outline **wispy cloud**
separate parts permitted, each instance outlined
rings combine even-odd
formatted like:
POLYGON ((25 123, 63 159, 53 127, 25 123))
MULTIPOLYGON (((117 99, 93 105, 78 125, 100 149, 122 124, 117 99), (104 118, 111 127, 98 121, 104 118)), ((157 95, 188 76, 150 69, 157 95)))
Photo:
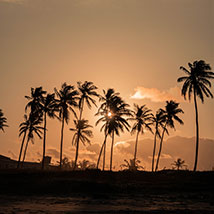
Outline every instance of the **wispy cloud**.
POLYGON ((164 91, 164 90, 162 91, 156 88, 152 88, 138 87, 135 89, 135 91, 134 95, 131 96, 132 99, 148 99, 152 101, 153 102, 164 102, 168 100, 173 100, 181 102, 185 100, 181 97, 181 93, 179 87, 175 86, 177 87, 174 87, 164 91))
POLYGON ((13 3, 17 4, 21 4, 25 1, 23 0, 0 0, 0 2, 13 3))

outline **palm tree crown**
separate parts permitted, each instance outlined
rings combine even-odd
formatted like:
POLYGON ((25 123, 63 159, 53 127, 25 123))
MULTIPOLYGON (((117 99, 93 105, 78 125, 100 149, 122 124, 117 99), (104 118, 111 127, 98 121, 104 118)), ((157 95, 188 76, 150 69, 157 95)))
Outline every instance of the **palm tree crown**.
POLYGON ((182 77, 178 78, 177 82, 184 82, 181 92, 185 99, 186 99, 186 95, 188 92, 188 97, 190 101, 192 93, 194 93, 200 98, 203 103, 204 101, 204 96, 213 98, 213 96, 209 88, 211 88, 211 83, 208 79, 214 79, 214 72, 210 72, 211 69, 210 65, 205 63, 205 61, 201 60, 199 61, 194 61, 193 64, 189 63, 188 64, 188 65, 190 69, 188 71, 185 67, 181 66, 180 69, 184 71, 187 75, 182 77))
POLYGON ((79 91, 80 93, 79 105, 80 113, 80 118, 78 119, 81 119, 83 108, 84 102, 85 100, 89 108, 93 107, 92 106, 91 103, 95 105, 96 107, 96 101, 91 97, 97 97, 99 96, 96 91, 97 89, 97 88, 94 84, 93 86, 93 82, 90 82, 86 81, 82 84, 81 82, 77 82, 79 91))
POLYGON ((8 127, 9 126, 5 123, 7 123, 7 119, 8 118, 4 117, 4 115, 1 109, 0 110, 0 131, 1 129, 4 133, 4 127, 8 127))

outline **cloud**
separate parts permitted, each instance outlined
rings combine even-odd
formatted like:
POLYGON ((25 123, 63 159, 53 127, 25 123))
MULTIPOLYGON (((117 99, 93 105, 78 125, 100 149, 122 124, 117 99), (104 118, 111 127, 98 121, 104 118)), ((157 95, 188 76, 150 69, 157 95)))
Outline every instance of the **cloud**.
POLYGON ((171 88, 168 90, 162 91, 156 88, 152 88, 138 87, 135 89, 135 91, 134 95, 131 96, 132 99, 148 99, 152 101, 153 102, 164 102, 168 100, 174 100, 180 102, 184 101, 184 100, 181 96, 180 88, 176 86, 176 87, 171 88))
POLYGON ((60 152, 55 149, 53 147, 52 149, 48 149, 47 151, 47 155, 53 156, 55 158, 59 158, 60 154, 58 153, 60 152))
POLYGON ((21 4, 25 1, 23 0, 0 0, 0 2, 13 3, 17 4, 21 4))
POLYGON ((17 156, 10 150, 9 149, 8 154, 10 154, 12 158, 13 159, 17 159, 17 156))

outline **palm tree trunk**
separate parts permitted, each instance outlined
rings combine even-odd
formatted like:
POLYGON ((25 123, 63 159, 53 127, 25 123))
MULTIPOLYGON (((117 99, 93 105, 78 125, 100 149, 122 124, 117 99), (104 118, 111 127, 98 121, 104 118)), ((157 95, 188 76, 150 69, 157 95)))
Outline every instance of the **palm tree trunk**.
POLYGON ((162 149, 163 140, 165 131, 166 129, 166 122, 165 124, 161 138, 159 151, 157 159, 155 171, 159 170, 158 169, 159 161, 162 149))
POLYGON ((112 166, 113 156, 113 152, 114 138, 114 130, 112 133, 112 140, 111 151, 110 164, 110 171, 112 171, 112 166))
POLYGON ((21 146, 20 150, 19 157, 17 165, 17 169, 18 168, 20 167, 20 163, 22 152, 25 139, 26 135, 27 132, 25 132, 23 137, 21 146))
POLYGON ((105 134, 105 136, 104 141, 100 150, 100 152, 98 158, 97 165, 97 169, 98 169, 101 156, 105 143, 106 142, 107 134, 105 134))
POLYGON ((22 162, 22 168, 25 160, 25 159, 27 151, 29 141, 28 139, 25 147, 24 154, 22 162))
POLYGON ((152 173, 154 170, 154 163, 155 157, 156 145, 157 131, 158 130, 156 130, 154 138, 154 146, 153 151, 152 164, 152 173))
POLYGON ((134 156, 134 165, 136 162, 137 148, 138 142, 138 140, 139 132, 138 130, 136 137, 135 149, 134 156))
POLYGON ((79 145, 79 141, 80 131, 78 131, 77 139, 76 146, 76 152, 74 166, 74 170, 76 170, 78 157, 79 145))
POLYGON ((196 123, 196 145, 195 160, 194 167, 193 171, 196 171, 197 167, 198 157, 199 141, 199 129, 198 114, 198 110, 196 97, 196 93, 194 90, 194 101, 195 107, 196 123))
POLYGON ((44 129, 43 144, 43 154, 42 165, 42 169, 44 169, 45 165, 45 157, 46 143, 46 122, 47 124, 46 119, 46 111, 44 114, 44 129))
POLYGON ((105 162, 106 148, 106 142, 105 140, 104 147, 103 160, 103 172, 105 169, 105 162))
POLYGON ((80 109, 80 113, 79 120, 81 120, 82 116, 84 103, 84 99, 83 99, 81 108, 80 109))
POLYGON ((62 121, 61 134, 61 138, 60 151, 60 170, 62 167, 62 157, 63 143, 63 138, 64 124, 64 115, 62 121))

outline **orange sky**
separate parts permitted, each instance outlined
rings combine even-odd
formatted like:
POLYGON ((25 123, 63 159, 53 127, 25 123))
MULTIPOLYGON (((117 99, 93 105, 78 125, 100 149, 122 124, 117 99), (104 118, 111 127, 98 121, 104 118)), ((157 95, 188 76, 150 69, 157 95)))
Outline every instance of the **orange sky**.
MULTIPOLYGON (((184 102, 179 95, 180 85, 175 82, 182 73, 179 69, 181 65, 186 66, 188 62, 203 59, 213 67, 214 66, 213 37, 214 4, 212 0, 138 0, 134 1, 128 0, 45 0, 0 0, 0 70, 1 74, 0 85, 0 107, 8 119, 9 128, 7 128, 5 133, 0 133, 0 153, 12 157, 12 153, 17 157, 21 139, 18 139, 18 125, 22 122, 26 101, 24 96, 29 94, 31 87, 43 86, 48 92, 52 92, 54 87, 59 88, 63 82, 76 85, 77 81, 91 80, 98 86, 100 94, 105 89, 112 87, 132 106, 134 102, 141 104, 145 104, 154 111, 165 105, 164 100, 172 98, 179 100, 186 114, 182 116, 185 126, 177 125, 176 132, 171 131, 170 136, 180 135, 186 137, 191 137, 195 136, 194 117, 194 109, 192 103, 184 102)), ((213 129, 214 125, 214 100, 206 100, 204 105, 199 104, 200 137, 214 139, 213 129)), ((59 149, 60 122, 48 120, 48 149, 59 149)), ((30 148, 35 152, 26 158, 36 160, 41 158, 37 152, 41 152, 41 142, 36 140, 35 145, 30 148)), ((65 146, 68 151, 71 146, 72 133, 67 129, 73 125, 71 122, 65 131, 65 146)), ((102 143, 103 133, 99 133, 99 128, 95 128, 93 143, 102 143)), ((96 108, 91 111, 84 112, 84 117, 89 119, 93 126, 96 120, 94 116, 96 108)), ((116 138, 116 142, 135 139, 127 133, 116 138)), ((145 134, 142 138, 152 138, 151 134, 145 134)))

